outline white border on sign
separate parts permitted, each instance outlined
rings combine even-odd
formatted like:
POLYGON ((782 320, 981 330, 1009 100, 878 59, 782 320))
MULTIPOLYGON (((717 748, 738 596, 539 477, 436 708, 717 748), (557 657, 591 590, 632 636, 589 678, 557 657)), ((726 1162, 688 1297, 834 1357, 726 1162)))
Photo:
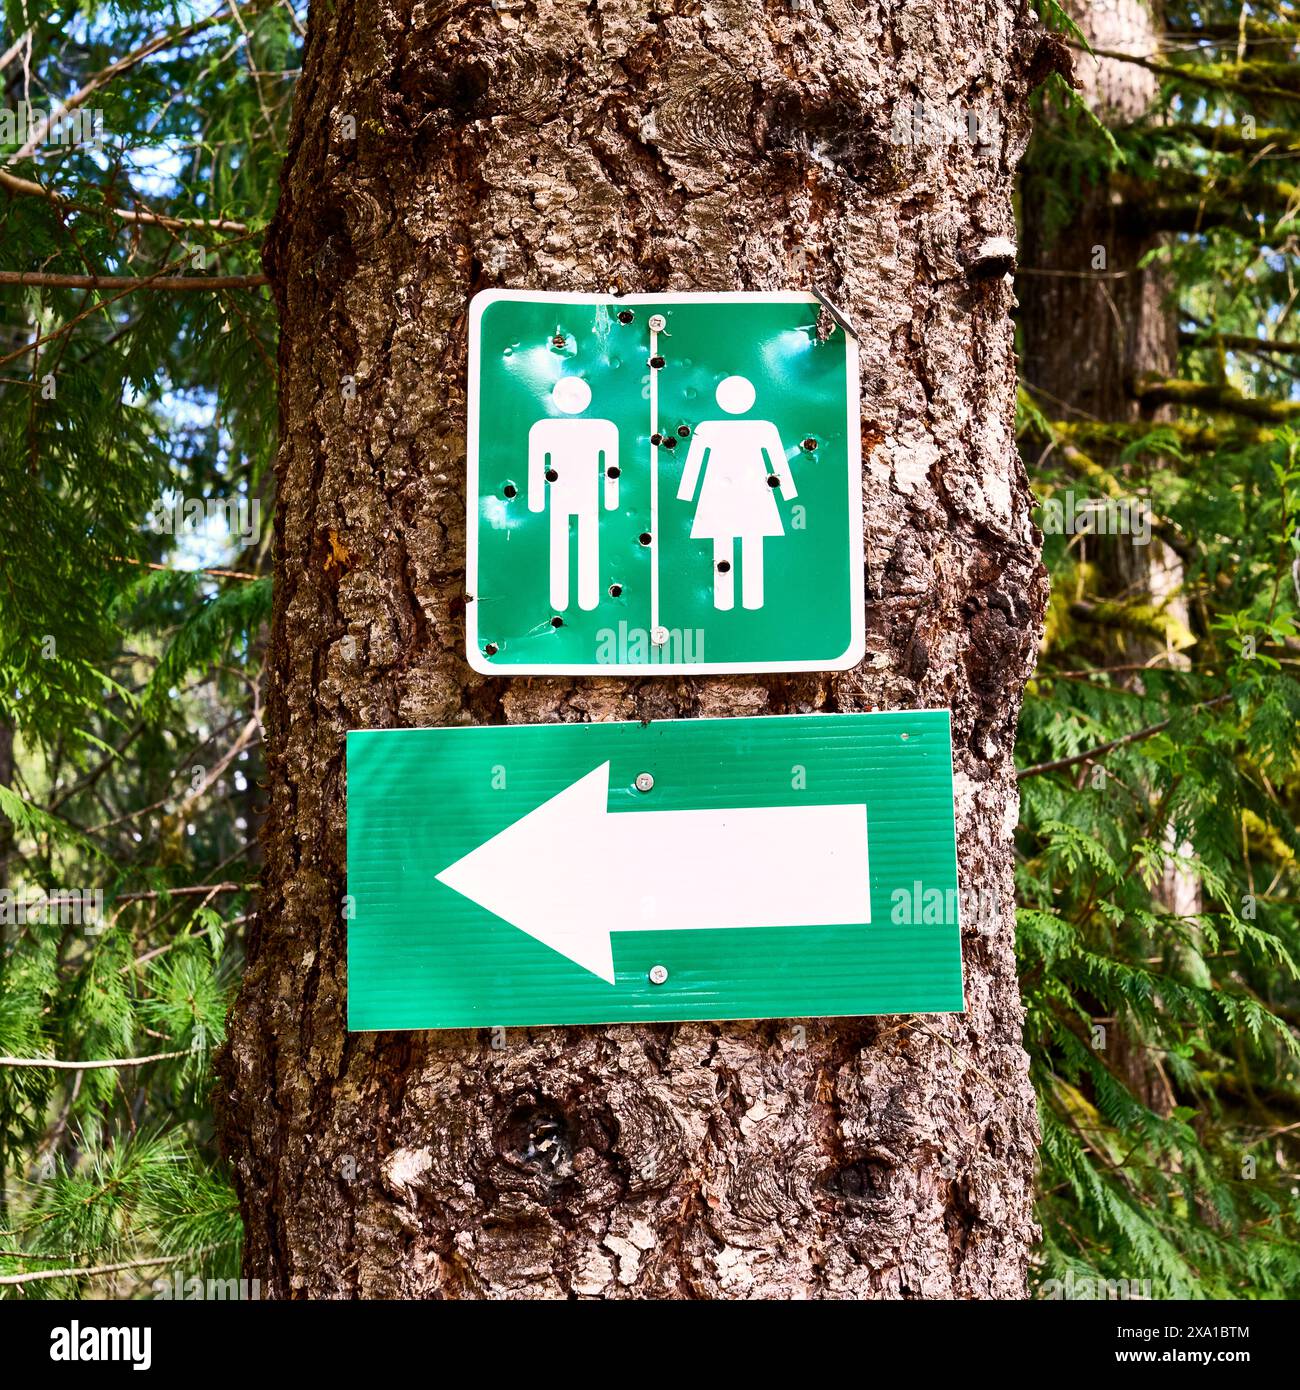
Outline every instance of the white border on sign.
POLYGON ((796 661, 746 662, 664 662, 589 664, 495 664, 479 650, 477 633, 480 394, 479 356, 482 313, 497 301, 619 305, 718 302, 804 303, 822 306, 817 296, 804 291, 614 294, 495 289, 477 292, 470 303, 467 423, 466 563, 467 600, 465 614, 467 661, 477 673, 498 677, 557 675, 693 675, 849 670, 865 656, 862 485, 858 348, 855 336, 846 332, 846 386, 850 545, 849 566, 851 628, 849 647, 837 658, 796 661))

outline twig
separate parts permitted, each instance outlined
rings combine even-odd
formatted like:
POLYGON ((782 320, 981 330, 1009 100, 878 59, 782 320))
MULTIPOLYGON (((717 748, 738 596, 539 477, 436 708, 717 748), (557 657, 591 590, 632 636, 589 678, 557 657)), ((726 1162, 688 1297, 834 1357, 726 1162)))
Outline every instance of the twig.
MULTIPOLYGON (((210 773, 206 774, 201 784, 182 799, 174 815, 182 821, 189 808, 220 776, 237 754, 261 740, 252 738, 260 726, 260 712, 255 711, 245 728, 210 773)), ((89 828, 85 834, 98 834, 114 826, 134 820, 153 811, 164 808, 176 798, 169 796, 148 806, 131 811, 89 828)))
POLYGON ((255 883, 224 882, 216 885, 190 885, 168 889, 143 891, 119 895, 113 900, 117 903, 154 900, 165 897, 249 891, 256 891, 259 885, 255 883))
MULTIPOLYGON (((171 1256, 162 1256, 104 1265, 79 1268, 64 1268, 0 1276, 0 1285, 16 1285, 51 1279, 95 1276, 139 1268, 166 1266, 184 1262, 210 1252, 217 1247, 209 1247, 205 1250, 193 1251, 171 1256)), ((45 1258, 38 1256, 25 1256, 22 1258, 45 1258)))
POLYGON ((265 274, 226 276, 187 275, 121 276, 80 275, 48 272, 0 271, 0 285, 28 286, 93 290, 102 289, 129 292, 139 289, 170 291, 185 290, 223 290, 259 287, 270 282, 265 274))
POLYGON ((96 1069, 127 1068, 191 1055, 191 1048, 137 1057, 81 1061, 43 1058, 19 1058, 0 1055, 0 1067, 82 1071, 96 1069))
POLYGON ((24 47, 31 41, 31 30, 29 29, 19 36, 11 46, 0 57, 0 72, 2 72, 24 47))
POLYGON ((156 571, 187 574, 205 574, 221 578, 228 578, 249 581, 255 581, 265 577, 254 573, 217 568, 205 567, 190 570, 153 562, 146 562, 123 556, 112 556, 115 561, 134 565, 156 571))
POLYGON ((1018 266, 1014 272, 1015 276, 1032 276, 1056 278, 1073 278, 1094 280, 1117 279, 1127 278, 1132 272, 1127 270, 1107 271, 1080 271, 1018 266))

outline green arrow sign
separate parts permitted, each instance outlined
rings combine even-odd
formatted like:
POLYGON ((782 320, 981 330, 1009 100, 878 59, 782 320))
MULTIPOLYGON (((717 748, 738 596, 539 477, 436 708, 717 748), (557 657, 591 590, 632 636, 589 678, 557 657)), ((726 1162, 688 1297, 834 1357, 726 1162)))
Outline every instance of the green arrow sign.
POLYGON ((661 1020, 793 1017, 961 1010, 962 996, 949 716, 945 710, 920 712, 354 732, 348 735, 349 1026, 353 1031, 661 1020))
POLYGON ((470 318, 467 520, 467 656, 474 669, 491 674, 781 671, 846 669, 863 654, 861 469, 857 351, 853 339, 826 318, 816 297, 802 293, 611 296, 489 290, 474 297, 470 318))

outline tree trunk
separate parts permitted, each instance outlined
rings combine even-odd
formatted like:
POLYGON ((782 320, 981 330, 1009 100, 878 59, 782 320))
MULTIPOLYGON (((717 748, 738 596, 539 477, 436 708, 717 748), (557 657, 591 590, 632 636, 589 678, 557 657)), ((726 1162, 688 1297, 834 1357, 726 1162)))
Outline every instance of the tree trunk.
POLYGON ((620 1297, 1021 1296, 1034 1228, 1030 1208, 1036 1129, 1014 966, 1011 835, 1018 814, 1011 746, 1047 591, 1011 425, 1015 379, 1005 264, 979 248, 1013 233, 1010 193, 1044 49, 1033 20, 994 0, 939 0, 886 13, 838 0, 796 11, 721 0, 672 15, 626 1, 490 6, 314 4, 282 195, 266 258, 282 317, 275 606, 267 716, 269 798, 262 903, 221 1069, 220 1122, 247 1220, 246 1268, 271 1296, 620 1297), (962 888, 997 895, 996 921, 964 928, 965 1015, 817 1021, 354 1035, 345 1033, 345 731, 350 728, 744 715, 948 706, 952 714, 962 888), (624 292, 818 287, 853 321, 861 337, 868 657, 849 673, 771 677, 488 679, 463 660, 466 311, 472 293, 490 286, 624 292), (890 144, 895 108, 920 95, 952 112, 962 100, 997 119, 992 143, 890 144))

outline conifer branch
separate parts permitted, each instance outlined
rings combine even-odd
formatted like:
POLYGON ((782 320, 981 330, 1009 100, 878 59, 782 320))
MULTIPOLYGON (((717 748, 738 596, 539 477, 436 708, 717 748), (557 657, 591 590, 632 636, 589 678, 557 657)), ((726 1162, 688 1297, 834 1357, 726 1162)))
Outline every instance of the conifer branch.
MULTIPOLYGON (((1168 728, 1173 721, 1172 717, 1124 735, 1077 754, 1038 764, 1019 770, 1016 775, 1018 780, 1062 770, 1083 763, 1095 761, 1120 748, 1151 737, 1168 728)), ((1192 706, 1189 713, 1194 713, 1223 705, 1232 699, 1231 694, 1224 694, 1212 700, 1192 706)))

